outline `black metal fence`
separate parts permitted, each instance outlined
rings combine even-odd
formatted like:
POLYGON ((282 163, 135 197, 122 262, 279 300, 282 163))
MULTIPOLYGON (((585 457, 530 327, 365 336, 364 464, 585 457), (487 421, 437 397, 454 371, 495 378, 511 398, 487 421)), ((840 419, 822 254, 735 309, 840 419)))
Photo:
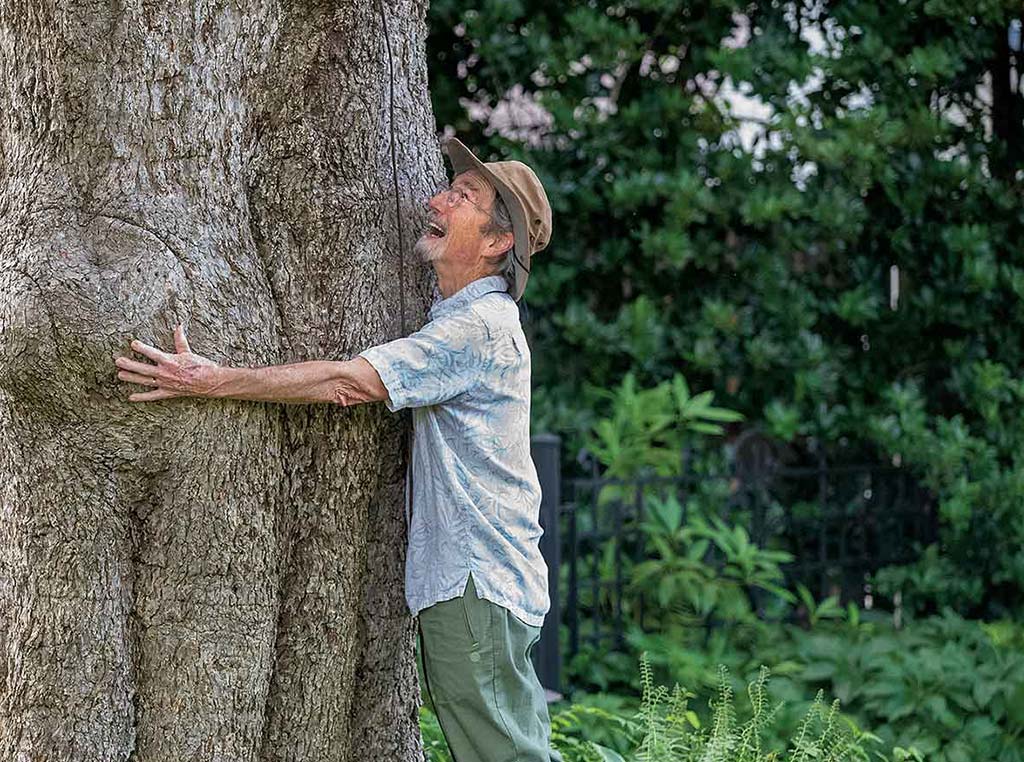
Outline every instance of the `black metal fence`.
POLYGON ((795 560, 782 566, 788 588, 801 582, 820 599, 835 594, 840 600, 871 606, 868 576, 882 567, 915 559, 915 544, 926 545, 937 538, 937 518, 933 499, 904 469, 876 465, 830 465, 821 454, 812 466, 790 467, 780 464, 771 441, 752 433, 738 439, 730 467, 722 474, 696 474, 689 466, 688 453, 683 453, 682 476, 622 480, 602 477, 595 461, 587 463, 590 472, 586 477, 561 478, 560 438, 543 434, 533 438, 533 455, 542 488, 541 523, 544 528, 541 548, 549 568, 549 587, 552 605, 534 656, 541 682, 554 692, 561 689, 561 657, 575 655, 583 644, 606 648, 623 648, 626 623, 623 613, 628 562, 640 560, 646 549, 639 527, 649 509, 648 501, 673 495, 684 511, 709 507, 724 520, 745 527, 754 545, 787 551, 795 560), (568 627, 567 653, 559 652, 558 624, 568 627))

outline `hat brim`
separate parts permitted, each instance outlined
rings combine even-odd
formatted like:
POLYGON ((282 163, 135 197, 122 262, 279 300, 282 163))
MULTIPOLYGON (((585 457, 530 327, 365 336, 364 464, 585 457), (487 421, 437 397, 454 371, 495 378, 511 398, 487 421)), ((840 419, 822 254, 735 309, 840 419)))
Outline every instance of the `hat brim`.
POLYGON ((456 175, 472 170, 477 170, 491 182, 508 209, 512 221, 514 240, 512 263, 513 280, 511 287, 510 294, 516 302, 520 301, 529 277, 530 257, 528 229, 524 204, 511 188, 495 175, 457 138, 450 138, 446 143, 449 159, 456 175))

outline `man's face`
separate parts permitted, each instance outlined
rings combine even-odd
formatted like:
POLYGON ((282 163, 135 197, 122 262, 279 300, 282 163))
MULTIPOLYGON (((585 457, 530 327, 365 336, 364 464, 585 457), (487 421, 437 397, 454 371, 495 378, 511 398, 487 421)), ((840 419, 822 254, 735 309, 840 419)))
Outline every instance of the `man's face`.
POLYGON ((428 202, 429 214, 427 226, 414 248, 425 262, 445 261, 472 269, 488 251, 488 245, 492 237, 481 232, 489 220, 496 192, 492 185, 474 169, 457 176, 450 186, 456 193, 442 191, 434 195, 428 202))

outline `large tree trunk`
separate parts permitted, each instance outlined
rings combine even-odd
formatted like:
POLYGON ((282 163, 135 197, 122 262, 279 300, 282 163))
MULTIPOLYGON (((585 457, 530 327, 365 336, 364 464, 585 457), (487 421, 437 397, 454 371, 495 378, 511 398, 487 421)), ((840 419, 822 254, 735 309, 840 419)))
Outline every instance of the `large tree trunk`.
MULTIPOLYGON (((345 357, 401 334, 400 262, 388 135, 397 129, 399 186, 406 250, 428 191, 444 178, 428 99, 425 60, 425 0, 389 0, 384 4, 397 81, 392 126, 387 50, 377 2, 291 3, 194 0, 190 3, 59 0, 0 0, 0 696, 0 760, 411 760, 420 755, 412 626, 403 598, 405 418, 392 417, 381 405, 346 408, 182 399, 132 405, 112 363, 134 337, 168 348, 174 323, 184 322, 194 350, 224 364, 253 366, 345 357)), ((431 293, 431 275, 406 251, 403 266, 408 328, 419 327, 431 293)))

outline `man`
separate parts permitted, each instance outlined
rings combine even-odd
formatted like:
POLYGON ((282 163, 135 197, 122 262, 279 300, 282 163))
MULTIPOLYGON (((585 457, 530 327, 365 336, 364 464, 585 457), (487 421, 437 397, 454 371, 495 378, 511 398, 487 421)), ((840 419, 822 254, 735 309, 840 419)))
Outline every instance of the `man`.
POLYGON ((516 309, 528 279, 531 255, 548 245, 552 211, 536 173, 518 161, 482 163, 459 140, 451 139, 447 150, 456 175, 452 185, 429 200, 430 219, 415 249, 434 268, 442 298, 430 308, 430 322, 411 336, 373 347, 344 362, 317 361, 255 369, 223 367, 192 353, 181 325, 175 331, 176 354, 168 354, 135 340, 131 347, 156 364, 116 358, 121 380, 158 388, 128 397, 133 402, 188 396, 279 402, 333 402, 344 406, 382 400, 392 412, 413 407, 414 446, 411 460, 406 595, 412 615, 418 615, 421 653, 428 692, 456 762, 559 762, 559 754, 549 748, 550 724, 544 695, 529 658, 548 608, 547 569, 538 548, 540 487, 529 452, 530 354, 516 309))

